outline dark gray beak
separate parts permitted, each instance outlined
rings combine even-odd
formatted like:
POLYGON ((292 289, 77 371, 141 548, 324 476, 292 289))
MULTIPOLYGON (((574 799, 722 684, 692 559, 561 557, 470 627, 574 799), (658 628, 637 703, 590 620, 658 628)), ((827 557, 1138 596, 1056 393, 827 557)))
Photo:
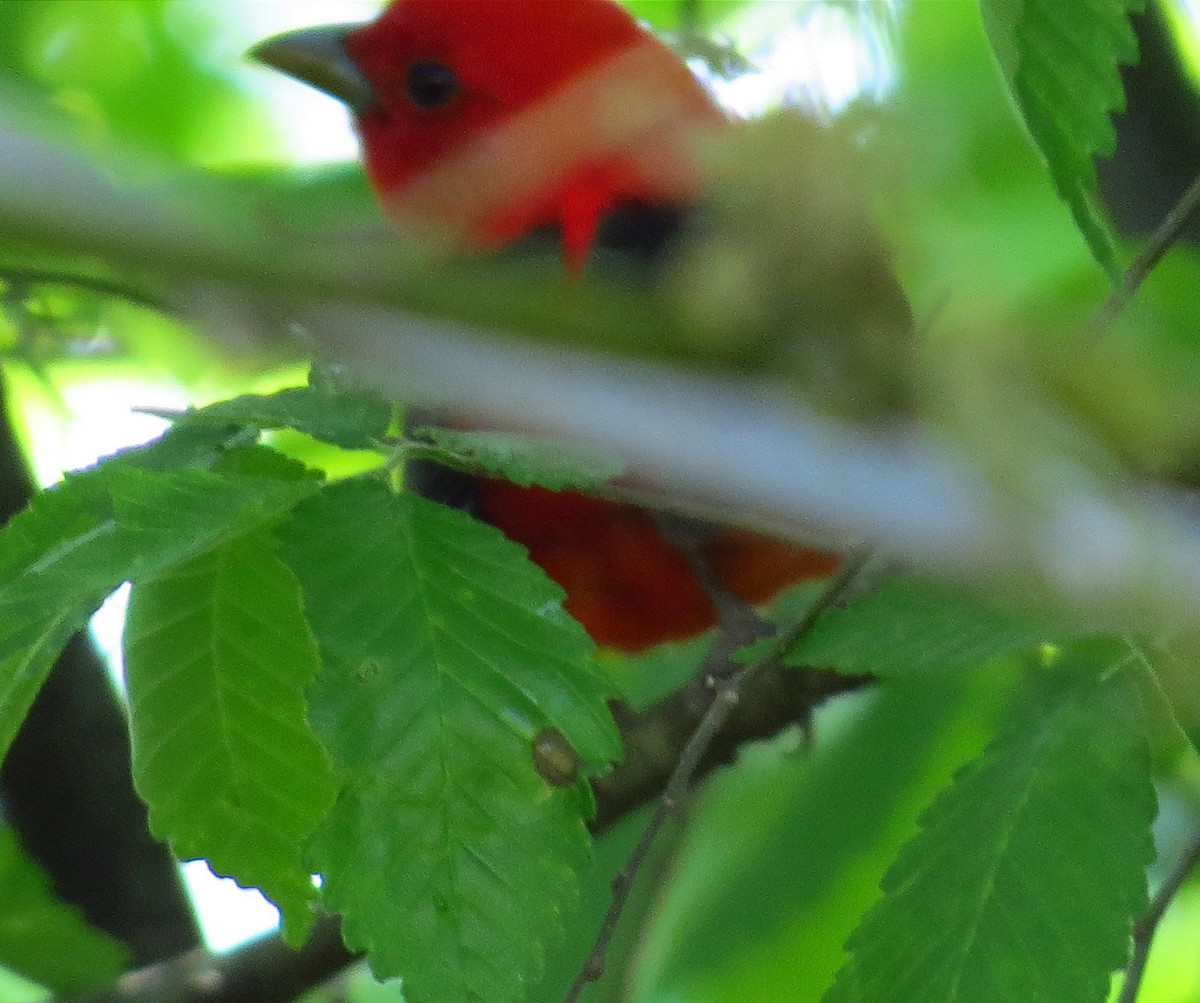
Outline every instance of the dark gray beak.
POLYGON ((374 101, 374 96, 367 80, 351 59, 345 44, 348 36, 363 25, 357 24, 321 26, 284 33, 270 38, 253 47, 248 54, 250 58, 280 71, 340 100, 356 112, 365 111, 374 101))

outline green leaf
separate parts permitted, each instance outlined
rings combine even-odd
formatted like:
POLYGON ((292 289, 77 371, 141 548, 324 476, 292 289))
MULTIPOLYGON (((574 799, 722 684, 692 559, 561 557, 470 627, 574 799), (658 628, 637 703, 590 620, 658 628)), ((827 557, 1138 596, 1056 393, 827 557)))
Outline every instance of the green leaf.
POLYGON ((1077 0, 1072 4, 1056 0, 980 0, 984 23, 995 56, 1030 133, 1046 161, 1058 193, 1067 204, 1098 262, 1114 281, 1119 276, 1120 266, 1110 226, 1098 197, 1094 156, 1110 156, 1115 147, 1115 131, 1109 116, 1125 106, 1118 66, 1136 61, 1137 49, 1129 15, 1144 8, 1145 0, 1077 0))
POLYGON ((744 750, 735 768, 709 780, 701 803, 689 814, 687 855, 673 866, 670 881, 660 890, 655 927, 645 935, 638 982, 649 991, 642 998, 689 1000, 761 999, 816 1003, 845 961, 843 943, 878 896, 879 883, 901 845, 917 831, 917 818, 962 764, 980 754, 1019 678, 1015 666, 998 665, 981 671, 890 681, 885 685, 866 687, 820 706, 809 726, 816 741, 801 755, 783 741, 744 750))
MULTIPOLYGON (((1089 632, 1087 627, 1016 606, 987 599, 951 585, 915 575, 901 575, 844 607, 829 611, 800 643, 787 652, 785 665, 829 668, 850 675, 870 674, 885 678, 951 672, 971 667, 1004 654, 1032 649, 1039 644, 1089 632)), ((798 597, 810 604, 811 588, 798 597)))
POLYGON ((391 421, 392 407, 387 398, 371 390, 343 388, 331 390, 305 386, 288 388, 267 395, 247 394, 184 412, 154 412, 170 418, 180 425, 239 425, 265 429, 290 428, 347 449, 371 449, 386 432, 391 421))
POLYGON ((463 432, 427 426, 414 431, 414 438, 429 441, 431 447, 414 449, 415 454, 458 469, 498 476, 521 486, 538 485, 552 490, 591 487, 621 476, 625 468, 621 458, 610 451, 573 442, 488 431, 463 432))
POLYGON ((128 950, 115 938, 88 925, 75 907, 65 904, 54 896, 49 877, 24 853, 11 829, 0 824, 0 953, 0 965, 57 993, 68 995, 104 988, 121 976, 129 964, 128 950))
POLYGON ((124 450, 102 461, 100 465, 116 464, 161 471, 189 468, 209 469, 231 452, 237 452, 253 445, 257 437, 246 433, 245 429, 236 424, 215 424, 173 426, 157 439, 145 445, 124 450))
POLYGON ((531 742, 547 726, 559 729, 592 772, 619 754, 619 740, 605 703, 609 690, 592 666, 593 643, 561 609, 562 592, 512 543, 492 527, 414 495, 393 495, 379 482, 342 482, 300 506, 283 528, 283 556, 297 572, 325 666, 310 695, 313 720, 347 785, 312 850, 328 904, 343 914, 343 933, 352 949, 365 949, 377 977, 403 976, 407 999, 502 1002, 517 999, 543 963, 544 947, 576 893, 575 873, 588 859, 590 844, 584 821, 591 804, 585 786, 551 787, 535 773, 531 742))
POLYGON ((206 858, 217 872, 259 888, 281 909, 287 938, 299 944, 311 926, 315 891, 302 860, 302 846, 331 808, 336 790, 328 759, 308 723, 304 689, 316 675, 319 657, 302 612, 299 588, 289 569, 276 557, 269 535, 257 532, 225 544, 133 588, 125 635, 135 783, 150 810, 151 831, 170 842, 181 859, 206 858))
POLYGON ((964 769, 921 818, 922 831, 905 846, 882 882, 883 895, 847 943, 851 956, 823 1003, 1008 1003, 1015 1000, 1053 1000, 1057 1003, 1094 1003, 1105 998, 1112 972, 1126 964, 1132 921, 1146 905, 1145 868, 1154 855, 1150 827, 1156 809, 1139 687, 1134 666, 1114 660, 1113 644, 1072 653, 1055 672, 1041 672, 1031 695, 1011 712, 1006 726, 979 759, 964 769))
POLYGON ((212 473, 200 470, 154 471, 115 461, 73 477, 43 493, 0 530, 0 758, 7 749, 60 648, 122 581, 147 578, 254 528, 274 520, 318 487, 314 481, 212 473))
POLYGON ((747 6, 752 0, 623 0, 624 5, 636 16, 657 28, 674 29, 682 27, 701 28, 717 24, 737 13, 738 9, 747 6))

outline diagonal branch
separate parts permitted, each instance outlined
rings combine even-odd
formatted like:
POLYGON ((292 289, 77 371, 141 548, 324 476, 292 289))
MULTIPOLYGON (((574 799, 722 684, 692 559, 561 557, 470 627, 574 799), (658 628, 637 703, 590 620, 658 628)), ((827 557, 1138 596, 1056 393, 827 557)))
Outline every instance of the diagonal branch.
POLYGON ((1133 1003, 1137 999, 1149 954, 1156 931, 1166 911, 1188 876, 1200 860, 1200 832, 1196 832, 1185 850, 1154 896, 1146 913, 1133 926, 1133 952, 1125 973, 1124 985, 1116 1003, 1133 1003))
POLYGON ((869 555, 865 552, 847 558, 842 567, 801 620, 788 629, 781 631, 755 661, 730 674, 711 679, 713 692, 696 728, 686 741, 663 790, 659 805, 624 867, 613 879, 611 901, 593 946, 564 998, 564 1003, 576 1003, 585 988, 603 975, 608 948, 635 882, 667 820, 679 809, 712 745, 755 678, 777 664, 780 658, 813 628, 819 620, 844 594, 853 583, 867 562, 869 555))
POLYGON ((451 408, 496 425, 530 427, 599 443, 628 457, 633 475, 648 475, 667 492, 747 517, 738 522, 803 543, 817 536, 834 547, 870 540, 905 558, 982 579, 1017 575, 1053 583, 1073 601, 1106 609, 1157 610, 1166 627, 1191 614, 1200 598, 1200 522, 1182 494, 1096 477, 1037 478, 1075 458, 1052 455, 1006 480, 989 481, 968 442, 956 448, 945 436, 905 427, 888 433, 854 428, 802 406, 787 394, 743 381, 716 379, 649 361, 656 336, 664 333, 663 305, 612 285, 562 290, 558 276, 496 263, 436 271, 396 244, 343 247, 268 234, 262 205, 233 185, 132 159, 111 158, 103 173, 71 146, 46 142, 0 117, 0 230, 37 248, 95 259, 112 274, 141 275, 172 292, 176 308, 236 343, 247 335, 261 344, 299 324, 332 355, 371 374, 393 398, 451 408), (637 361, 583 350, 583 345, 611 346, 614 330, 626 346, 642 345, 637 361), (137 188, 113 184, 115 177, 156 180, 137 188), (497 334, 497 330, 536 332, 524 339, 497 334))
POLYGON ((1094 316, 1090 328, 1093 334, 1103 330, 1123 311, 1150 274, 1200 211, 1200 175, 1198 175, 1159 224, 1142 250, 1126 268, 1119 282, 1094 316))
POLYGON ((198 949, 130 973, 123 978, 112 991, 72 998, 72 1003, 241 1003, 252 1000, 256 1003, 290 1003, 308 990, 329 980, 355 960, 342 943, 339 924, 331 917, 319 922, 308 944, 300 952, 288 948, 277 935, 262 938, 228 954, 218 955, 198 949))

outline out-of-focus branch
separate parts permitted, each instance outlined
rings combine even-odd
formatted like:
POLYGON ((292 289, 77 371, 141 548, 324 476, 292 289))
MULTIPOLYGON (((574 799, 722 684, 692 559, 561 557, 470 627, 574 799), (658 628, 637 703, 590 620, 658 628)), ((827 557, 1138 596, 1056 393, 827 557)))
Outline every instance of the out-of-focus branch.
POLYGON ((1134 923, 1132 956, 1125 972, 1125 980, 1117 1003, 1135 1003, 1139 992, 1154 937, 1160 923, 1168 908, 1193 870, 1200 861, 1200 832, 1193 837, 1151 901, 1146 913, 1134 923))
POLYGON ((1097 335, 1122 312, 1149 275, 1200 212, 1200 176, 1196 176, 1151 235, 1145 246, 1125 270, 1118 284, 1092 320, 1092 329, 1097 335))
POLYGON ((215 335, 230 337, 238 327, 260 338, 301 324, 324 351, 360 369, 397 398, 450 408, 500 425, 530 427, 597 442, 628 457, 632 471, 672 494, 702 500, 709 511, 727 510, 741 522, 790 538, 847 544, 868 540, 914 561, 982 578, 1016 574, 1113 615, 1116 628, 1149 613, 1167 627, 1188 621, 1200 598, 1200 520, 1184 496, 1106 479, 1072 457, 1049 456, 984 477, 970 449, 911 427, 883 433, 852 428, 757 384, 721 379, 545 342, 557 324, 575 345, 598 330, 614 330, 621 345, 652 337, 659 319, 630 307, 638 301, 580 287, 563 296, 558 275, 522 291, 519 309, 491 308, 513 295, 507 280, 529 274, 481 264, 435 277, 393 247, 330 249, 268 232, 245 203, 217 214, 216 179, 189 181, 137 164, 98 171, 73 149, 48 143, 0 121, 0 230, 44 248, 92 255, 123 275, 146 275, 159 287, 169 287, 215 335), (483 329, 489 311, 515 327, 522 318, 543 332, 543 343, 483 329), (111 177, 157 178, 155 184, 118 188, 111 177))
POLYGON ((331 918, 318 923, 308 944, 298 952, 288 948, 278 936, 267 936, 223 956, 198 949, 129 974, 110 992, 73 998, 73 1003, 263 1003, 290 1003, 308 990, 329 980, 354 960, 342 943, 339 924, 331 918))

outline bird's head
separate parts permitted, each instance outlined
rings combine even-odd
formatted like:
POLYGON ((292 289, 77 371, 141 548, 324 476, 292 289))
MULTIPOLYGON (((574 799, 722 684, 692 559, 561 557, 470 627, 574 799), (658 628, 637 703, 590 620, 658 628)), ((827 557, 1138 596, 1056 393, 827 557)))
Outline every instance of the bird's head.
POLYGON ((581 265, 601 215, 626 201, 673 202, 691 199, 698 185, 697 144, 726 120, 685 65, 612 0, 396 0, 373 23, 305 29, 266 40, 251 55, 344 101, 354 113, 368 174, 388 214, 406 231, 463 250, 496 249, 541 225, 561 226, 569 264, 581 265))

